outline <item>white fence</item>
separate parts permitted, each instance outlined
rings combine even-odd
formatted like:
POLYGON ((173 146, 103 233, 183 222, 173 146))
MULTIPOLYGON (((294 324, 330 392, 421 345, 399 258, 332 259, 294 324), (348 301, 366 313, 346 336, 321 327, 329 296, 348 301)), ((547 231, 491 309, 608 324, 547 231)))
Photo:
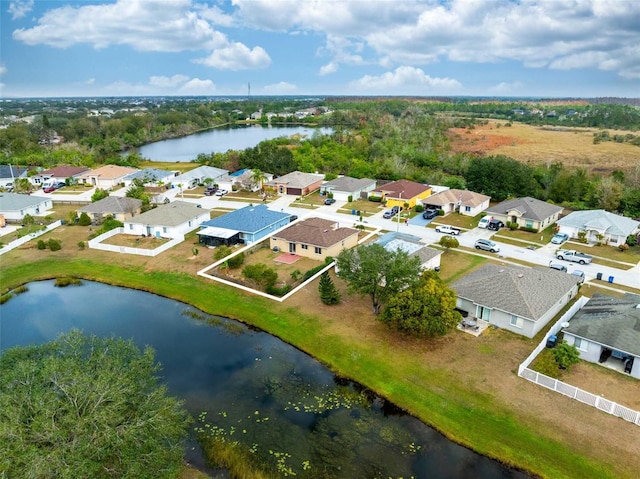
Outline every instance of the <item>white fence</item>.
POLYGON ((109 231, 89 241, 88 244, 89 248, 125 254, 132 254, 144 256, 155 256, 184 241, 184 236, 182 235, 171 240, 154 249, 137 248, 121 246, 106 244, 102 244, 103 241, 115 235, 124 233, 124 227, 120 227, 109 231))
POLYGON ((29 234, 15 240, 0 248, 0 255, 4 254, 52 230, 62 225, 62 221, 58 220, 46 226, 46 228, 42 230, 29 234))
POLYGON ((581 297, 572 306, 552 327, 541 342, 518 368, 518 376, 569 397, 585 404, 595 407, 600 410, 621 418, 640 426, 640 412, 631 409, 599 396, 527 368, 535 358, 546 346, 547 339, 552 335, 557 334, 562 327, 562 323, 568 322, 571 317, 588 302, 589 298, 585 297, 581 297))

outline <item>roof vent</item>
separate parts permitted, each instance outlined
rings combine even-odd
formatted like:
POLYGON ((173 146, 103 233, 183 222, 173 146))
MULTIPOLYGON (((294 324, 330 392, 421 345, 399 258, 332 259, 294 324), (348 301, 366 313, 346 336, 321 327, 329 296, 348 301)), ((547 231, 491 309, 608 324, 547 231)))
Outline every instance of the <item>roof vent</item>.
POLYGON ((499 273, 502 273, 506 270, 502 269, 501 269, 500 268, 499 273))
POLYGON ((524 276, 524 274, 522 273, 518 273, 518 278, 523 278, 524 276))

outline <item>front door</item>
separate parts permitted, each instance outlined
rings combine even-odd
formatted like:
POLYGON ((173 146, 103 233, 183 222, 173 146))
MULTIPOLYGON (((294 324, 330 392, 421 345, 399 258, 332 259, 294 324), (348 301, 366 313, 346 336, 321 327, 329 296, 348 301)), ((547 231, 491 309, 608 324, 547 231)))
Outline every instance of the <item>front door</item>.
POLYGON ((148 226, 146 228, 146 234, 147 236, 151 236, 151 228, 152 227, 148 226))
POLYGON ((296 244, 294 243, 289 243, 289 253, 295 254, 296 250, 296 244))

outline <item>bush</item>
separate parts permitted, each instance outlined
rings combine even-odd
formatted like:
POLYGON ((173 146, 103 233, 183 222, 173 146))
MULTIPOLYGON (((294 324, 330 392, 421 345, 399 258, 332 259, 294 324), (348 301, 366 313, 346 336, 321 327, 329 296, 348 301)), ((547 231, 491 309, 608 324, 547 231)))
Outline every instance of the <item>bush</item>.
POLYGON ((424 210, 425 209, 423 205, 419 203, 417 203, 414 209, 416 213, 422 213, 424 210))
POLYGON ((85 242, 83 241, 79 241, 78 243, 78 247, 80 250, 84 250, 86 246, 85 242))
POLYGON ((348 197, 348 202, 352 202, 353 201, 353 197, 354 196, 350 195, 348 197))
POLYGON ((245 257, 244 252, 242 252, 228 259, 227 263, 229 268, 234 269, 239 267, 244 263, 245 257))
POLYGON ((243 270, 242 273, 245 278, 255 281, 255 282, 266 290, 274 286, 278 278, 277 272, 273 268, 269 268, 265 263, 257 263, 255 264, 246 266, 243 270))
POLYGON ((91 219, 87 213, 83 212, 80 216, 78 222, 79 225, 82 226, 87 226, 91 225, 91 219))
POLYGON ((291 291, 291 286, 287 285, 285 285, 281 287, 270 286, 266 288, 266 292, 271 295, 281 297, 285 295, 291 291))
POLYGON ((38 250, 42 250, 46 249, 46 245, 44 241, 40 239, 37 243, 37 248, 38 250))
POLYGON ((569 345, 566 340, 559 345, 553 349, 553 355, 557 364, 560 369, 565 369, 569 371, 573 365, 580 362, 580 353, 574 345, 569 345))
POLYGON ((313 268, 305 272, 302 279, 303 282, 308 280, 309 279, 321 270, 327 265, 323 264, 313 268))
POLYGON ((516 222, 507 222, 507 225, 506 225, 509 229, 513 231, 518 229, 518 223, 516 222))
POLYGON ((626 243, 625 243, 618 245, 618 249, 622 252, 623 252, 629 249, 630 246, 626 243))
POLYGON ((382 201, 382 197, 378 196, 370 196, 369 195, 368 200, 372 202, 376 202, 381 203, 382 201))
POLYGON ((214 260, 218 261, 228 256, 232 253, 232 249, 228 246, 224 245, 217 246, 214 252, 214 260))
POLYGON ((51 238, 48 241, 48 246, 51 252, 52 251, 57 251, 61 249, 61 242, 58 240, 51 238))
POLYGON ((91 201, 94 202, 98 201, 105 198, 109 196, 109 192, 103 189, 97 188, 96 190, 91 197, 91 201))
POLYGON ((54 286, 59 287, 64 287, 72 285, 74 285, 78 286, 82 284, 81 280, 77 278, 69 276, 70 277, 64 277, 56 278, 54 285, 54 286))
POLYGON ((533 233, 537 233, 539 232, 538 229, 530 227, 523 226, 519 228, 521 230, 533 233))
POLYGON ((633 247, 637 245, 638 244, 638 240, 637 236, 632 234, 633 235, 629 235, 626 240, 626 244, 630 247, 633 247))

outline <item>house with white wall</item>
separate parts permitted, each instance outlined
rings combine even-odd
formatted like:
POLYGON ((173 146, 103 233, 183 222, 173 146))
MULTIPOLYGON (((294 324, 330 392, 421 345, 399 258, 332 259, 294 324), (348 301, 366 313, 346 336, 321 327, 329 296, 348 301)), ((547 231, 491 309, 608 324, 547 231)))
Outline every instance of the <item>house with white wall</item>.
POLYGON ((146 212, 129 219, 124 222, 124 234, 152 236, 166 238, 176 238, 200 227, 203 222, 210 219, 210 214, 209 210, 201 208, 192 203, 180 201, 164 204, 146 212))
POLYGON ((29 195, 13 193, 6 193, 4 192, 0 194, 0 215, 3 215, 6 220, 11 221, 22 221, 27 213, 31 216, 45 216, 47 211, 51 209, 53 205, 51 198, 29 195))

